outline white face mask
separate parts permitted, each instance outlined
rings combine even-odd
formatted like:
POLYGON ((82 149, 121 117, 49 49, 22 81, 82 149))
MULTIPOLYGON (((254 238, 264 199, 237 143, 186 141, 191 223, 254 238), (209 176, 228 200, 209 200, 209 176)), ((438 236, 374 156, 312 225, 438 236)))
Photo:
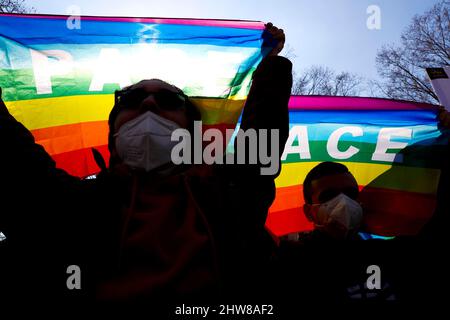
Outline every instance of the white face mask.
POLYGON ((176 129, 180 128, 176 123, 167 119, 157 115, 150 111, 148 111, 143 114, 123 124, 115 135, 116 139, 116 149, 119 156, 125 164, 136 169, 143 169, 147 172, 151 170, 162 166, 171 162, 171 149, 179 142, 175 141, 171 141, 172 132, 176 129))
POLYGON ((322 229, 331 235, 340 238, 345 237, 358 231, 363 217, 363 210, 360 204, 342 193, 332 199, 320 205, 317 212, 316 221, 315 220, 317 229, 322 229))

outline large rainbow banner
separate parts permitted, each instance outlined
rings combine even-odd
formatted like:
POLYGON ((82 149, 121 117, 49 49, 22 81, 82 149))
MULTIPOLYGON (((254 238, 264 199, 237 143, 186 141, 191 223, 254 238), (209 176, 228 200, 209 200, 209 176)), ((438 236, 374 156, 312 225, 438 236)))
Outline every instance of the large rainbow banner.
POLYGON ((95 146, 107 159, 107 119, 114 102, 114 91, 143 79, 159 78, 177 86, 194 99, 202 114, 202 120, 205 127, 233 128, 239 117, 250 87, 253 72, 267 51, 263 46, 264 22, 212 20, 57 16, 43 15, 18 15, 0 14, 0 85, 3 89, 3 98, 12 115, 30 129, 39 144, 43 145, 59 166, 74 175, 85 176, 97 170, 90 149, 95 146))
POLYGON ((364 231, 384 236, 415 235, 432 216, 436 208, 436 198, 441 168, 449 163, 447 151, 450 135, 450 131, 441 129, 437 121, 438 108, 434 105, 374 98, 315 96, 292 96, 290 102, 290 133, 282 159, 282 172, 276 181, 277 195, 270 212, 267 223, 274 234, 279 235, 302 230, 308 230, 313 227, 306 219, 302 210, 303 203, 302 184, 309 170, 322 161, 333 161, 345 164, 356 179, 360 187, 360 198, 364 211, 364 231))
MULTIPOLYGON (((95 146, 107 159, 107 119, 113 104, 115 90, 143 79, 159 78, 178 86, 193 98, 201 110, 203 123, 208 127, 232 128, 236 125, 249 90, 252 73, 265 54, 263 34, 264 24, 259 22, 211 20, 93 17, 80 17, 0 14, 0 84, 7 107, 15 118, 29 128, 39 144, 43 145, 59 166, 71 174, 83 177, 98 171, 90 150, 95 146)), ((297 96, 290 100, 290 134, 282 160, 282 171, 276 182, 277 195, 269 214, 266 226, 276 235, 311 229, 302 212, 302 183, 308 171, 320 161, 338 161, 347 165, 356 178, 361 190, 361 198, 365 211, 365 230, 380 235, 416 234, 433 213, 436 206, 436 194, 449 133, 441 131, 438 125, 436 106, 389 100, 364 98, 297 96)))

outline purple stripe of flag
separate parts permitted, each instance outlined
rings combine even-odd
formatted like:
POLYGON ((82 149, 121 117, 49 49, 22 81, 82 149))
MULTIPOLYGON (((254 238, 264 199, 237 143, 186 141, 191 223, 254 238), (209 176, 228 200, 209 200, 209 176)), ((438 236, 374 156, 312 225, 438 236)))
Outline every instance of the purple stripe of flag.
MULTIPOLYGON (((249 29, 262 30, 265 28, 263 22, 257 21, 233 20, 212 20, 208 19, 172 18, 157 18, 135 17, 111 17, 89 16, 81 16, 81 19, 92 21, 126 22, 141 23, 167 24, 182 25, 204 26, 236 28, 249 29)), ((1 16, 19 17, 41 19, 67 20, 70 16, 62 15, 16 14, 1 14, 1 16)))
POLYGON ((378 98, 350 97, 324 96, 291 96, 289 103, 289 109, 292 110, 387 110, 429 110, 438 108, 437 105, 422 103, 418 103, 407 101, 394 100, 378 98))

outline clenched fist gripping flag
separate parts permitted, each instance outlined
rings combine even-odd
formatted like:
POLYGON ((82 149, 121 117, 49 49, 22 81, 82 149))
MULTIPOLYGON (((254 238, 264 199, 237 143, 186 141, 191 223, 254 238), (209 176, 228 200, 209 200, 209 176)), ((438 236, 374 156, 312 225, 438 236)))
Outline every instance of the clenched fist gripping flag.
MULTIPOLYGON (((80 23, 72 24, 68 16, 24 15, 0 14, 0 84, 7 107, 15 118, 29 128, 39 144, 43 145, 59 166, 74 175, 85 176, 97 171, 90 149, 95 146, 107 159, 107 119, 114 102, 114 91, 143 79, 159 78, 177 86, 194 99, 201 110, 203 125, 230 129, 236 125, 250 87, 252 74, 264 55, 263 38, 264 24, 260 22, 212 20, 95 17, 81 17, 80 23)), ((339 161, 345 163, 356 178, 362 190, 362 200, 367 214, 366 224, 370 232, 387 235, 416 233, 434 212, 443 151, 448 141, 448 134, 438 128, 436 106, 387 100, 359 98, 309 97, 292 97, 290 104, 291 132, 283 157, 282 172, 277 181, 277 197, 271 209, 267 223, 268 228, 277 235, 312 228, 303 217, 301 209, 303 202, 301 185, 306 174, 314 165, 322 161, 339 161)))

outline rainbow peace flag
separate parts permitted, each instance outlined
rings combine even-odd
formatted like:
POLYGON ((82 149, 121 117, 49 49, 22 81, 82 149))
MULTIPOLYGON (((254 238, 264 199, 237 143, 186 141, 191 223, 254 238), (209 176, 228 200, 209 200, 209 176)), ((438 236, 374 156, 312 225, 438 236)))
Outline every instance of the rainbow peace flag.
POLYGON ((437 118, 438 108, 433 105, 373 98, 316 96, 292 96, 290 102, 290 133, 282 159, 282 172, 276 181, 277 191, 276 198, 271 208, 267 222, 268 228, 277 235, 312 229, 312 225, 305 217, 302 210, 303 203, 302 184, 309 170, 322 161, 333 161, 345 164, 356 179, 360 187, 360 195, 365 215, 365 230, 374 234, 388 236, 416 234, 431 217, 436 207, 436 195, 442 166, 449 164, 446 155, 450 134, 449 130, 444 130, 439 127, 437 118))
MULTIPOLYGON (((0 14, 0 84, 7 107, 15 118, 29 128, 39 144, 43 145, 59 166, 71 174, 83 177, 98 171, 90 150, 94 146, 107 158, 107 119, 114 102, 113 91, 146 78, 160 78, 179 87, 194 99, 201 111, 203 123, 206 127, 235 128, 249 90, 252 73, 267 51, 263 37, 264 24, 260 22, 211 20, 95 17, 73 17, 61 16, 0 14)), ((433 214, 436 205, 436 193, 449 132, 441 132, 436 119, 436 106, 380 99, 336 97, 292 97, 290 104, 291 131, 283 157, 282 172, 276 181, 277 195, 269 214, 267 226, 276 236, 312 228, 302 214, 302 183, 307 172, 320 161, 338 161, 347 165, 360 185, 366 220, 366 231, 381 235, 415 234, 433 214)))
POLYGON ((90 149, 95 146, 107 160, 109 156, 107 149, 108 116, 114 102, 113 91, 144 79, 159 78, 177 86, 194 99, 202 114, 202 120, 205 127, 233 128, 239 117, 250 87, 252 73, 267 52, 263 36, 264 26, 263 22, 214 20, 100 17, 78 17, 43 15, 22 15, 0 14, 0 85, 3 89, 3 98, 12 115, 32 132, 39 144, 43 145, 59 166, 71 174, 79 176, 86 176, 97 171, 90 149))

